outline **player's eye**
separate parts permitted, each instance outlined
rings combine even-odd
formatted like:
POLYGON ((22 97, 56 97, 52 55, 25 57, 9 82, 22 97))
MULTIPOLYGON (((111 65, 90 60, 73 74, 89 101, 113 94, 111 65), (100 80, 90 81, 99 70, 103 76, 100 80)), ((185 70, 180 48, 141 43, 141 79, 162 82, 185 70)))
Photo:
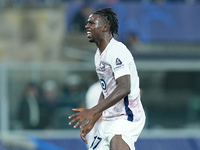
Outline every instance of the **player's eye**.
POLYGON ((90 21, 88 21, 89 26, 90 25, 94 24, 94 22, 90 21))

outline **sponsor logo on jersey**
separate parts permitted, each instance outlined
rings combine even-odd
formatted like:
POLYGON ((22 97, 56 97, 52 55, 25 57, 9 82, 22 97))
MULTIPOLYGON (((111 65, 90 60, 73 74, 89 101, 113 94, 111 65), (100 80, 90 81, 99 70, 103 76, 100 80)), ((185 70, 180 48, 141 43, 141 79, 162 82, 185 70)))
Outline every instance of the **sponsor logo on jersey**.
POLYGON ((123 65, 122 62, 119 58, 116 58, 116 66, 114 67, 114 71, 118 71, 117 70, 124 67, 124 63, 123 65))
POLYGON ((116 65, 121 65, 122 63, 120 59, 118 58, 116 58, 116 65))

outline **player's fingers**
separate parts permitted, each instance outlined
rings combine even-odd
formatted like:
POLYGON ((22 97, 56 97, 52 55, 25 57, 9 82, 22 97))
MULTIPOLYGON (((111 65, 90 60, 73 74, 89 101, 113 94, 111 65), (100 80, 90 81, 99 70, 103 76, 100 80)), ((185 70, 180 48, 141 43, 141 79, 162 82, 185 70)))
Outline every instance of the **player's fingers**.
POLYGON ((69 122, 69 125, 72 125, 76 120, 77 122, 78 118, 74 118, 73 120, 69 122))
MULTIPOLYGON (((76 114, 72 114, 72 115, 68 117, 70 119, 79 115, 81 113, 74 113, 76 114)), ((80 111, 78 112, 82 111, 83 108, 74 108, 71 110, 76 111, 80 111)))
POLYGON ((86 124, 82 126, 81 129, 82 132, 85 136, 91 131, 92 127, 88 124, 86 124))
POLYGON ((77 126, 79 126, 81 122, 80 120, 72 127, 77 128, 77 126))
POLYGON ((76 114, 72 114, 72 115, 68 117, 70 119, 79 115, 79 113, 74 113, 76 114))
POLYGON ((71 110, 76 111, 82 111, 84 109, 82 108, 74 108, 71 110))
POLYGON ((75 114, 72 115, 68 117, 70 119, 76 116, 75 114))
POLYGON ((83 141, 87 144, 87 140, 85 136, 86 135, 84 130, 82 128, 80 132, 81 135, 80 135, 83 141))
POLYGON ((87 144, 88 144, 87 139, 83 136, 81 136, 82 140, 87 144))

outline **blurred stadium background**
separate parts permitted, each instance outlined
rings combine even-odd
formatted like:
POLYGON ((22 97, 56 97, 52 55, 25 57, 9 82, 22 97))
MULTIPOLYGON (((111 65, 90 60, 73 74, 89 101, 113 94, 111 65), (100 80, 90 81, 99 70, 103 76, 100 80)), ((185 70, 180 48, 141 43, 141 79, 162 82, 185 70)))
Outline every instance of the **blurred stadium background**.
POLYGON ((104 7, 111 7, 115 9, 118 14, 120 25, 119 32, 120 36, 117 38, 125 43, 133 54, 138 68, 142 92, 142 100, 147 116, 147 120, 145 128, 136 145, 137 150, 200 150, 200 20, 199 16, 200 12, 200 1, 196 0, 96 0, 98 1, 81 0, 0 0, 0 150, 86 150, 86 146, 81 140, 79 136, 79 130, 73 129, 68 124, 68 116, 72 113, 70 108, 77 107, 85 107, 85 95, 91 84, 97 81, 93 60, 96 46, 88 42, 84 29, 88 15, 94 10, 104 7))

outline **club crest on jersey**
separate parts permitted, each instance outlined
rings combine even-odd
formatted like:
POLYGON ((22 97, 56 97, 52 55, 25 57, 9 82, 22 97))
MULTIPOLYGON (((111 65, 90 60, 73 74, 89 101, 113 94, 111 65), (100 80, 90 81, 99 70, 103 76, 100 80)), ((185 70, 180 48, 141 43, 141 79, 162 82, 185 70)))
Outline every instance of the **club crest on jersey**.
POLYGON ((120 59, 118 58, 116 58, 116 65, 121 65, 122 63, 120 59))
POLYGON ((106 70, 105 69, 105 63, 101 61, 99 66, 102 71, 106 70))

